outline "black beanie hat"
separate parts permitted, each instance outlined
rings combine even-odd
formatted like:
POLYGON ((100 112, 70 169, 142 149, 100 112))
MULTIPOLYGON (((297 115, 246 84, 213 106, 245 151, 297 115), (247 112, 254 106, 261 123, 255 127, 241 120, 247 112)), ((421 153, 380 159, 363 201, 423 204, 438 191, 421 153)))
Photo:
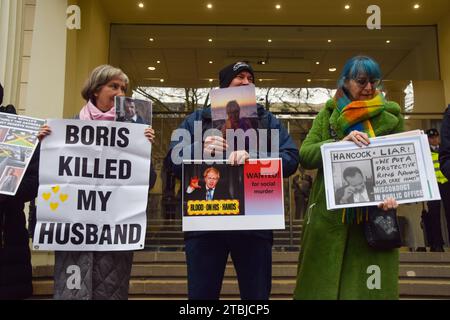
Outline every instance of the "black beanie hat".
POLYGON ((3 101, 4 91, 2 86, 0 82, 0 105, 1 105, 3 101))
POLYGON ((228 88, 232 81, 239 73, 243 71, 248 71, 255 79, 254 75, 254 72, 251 66, 248 64, 244 62, 237 62, 227 66, 221 70, 219 74, 220 88, 228 88))

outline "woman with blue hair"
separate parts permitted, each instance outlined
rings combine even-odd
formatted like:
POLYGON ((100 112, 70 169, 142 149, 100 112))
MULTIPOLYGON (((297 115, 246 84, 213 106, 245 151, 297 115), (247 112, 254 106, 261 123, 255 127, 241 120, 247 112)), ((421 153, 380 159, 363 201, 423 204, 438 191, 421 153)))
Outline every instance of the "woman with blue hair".
MULTIPOLYGON (((369 138, 401 132, 403 128, 403 121, 399 104, 387 101, 382 93, 378 90, 381 84, 381 72, 378 64, 371 58, 364 56, 357 56, 347 61, 338 82, 338 89, 334 98, 329 100, 314 121, 313 125, 300 150, 300 162, 305 169, 318 169, 318 174, 313 185, 303 228, 302 247, 299 259, 297 282, 294 294, 294 299, 398 299, 398 280, 399 258, 398 249, 381 251, 370 248, 366 241, 360 217, 340 211, 327 210, 321 152, 321 145, 337 141, 352 141, 360 147, 370 144, 369 138)), ((396 199, 388 198, 378 206, 385 211, 398 208, 396 199)), ((347 194, 347 199, 353 195, 347 194)))

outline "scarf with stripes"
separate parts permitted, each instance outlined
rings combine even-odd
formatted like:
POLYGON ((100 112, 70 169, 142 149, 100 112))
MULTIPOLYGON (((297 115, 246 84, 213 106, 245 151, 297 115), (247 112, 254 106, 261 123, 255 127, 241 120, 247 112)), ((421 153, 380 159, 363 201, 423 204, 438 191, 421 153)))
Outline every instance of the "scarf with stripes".
POLYGON ((370 100, 360 101, 353 101, 349 99, 342 89, 339 89, 334 97, 337 105, 337 109, 340 114, 337 120, 337 122, 347 136, 351 131, 356 130, 367 133, 371 138, 376 136, 370 120, 385 110, 385 99, 382 93, 378 91, 376 92, 374 97, 370 100))

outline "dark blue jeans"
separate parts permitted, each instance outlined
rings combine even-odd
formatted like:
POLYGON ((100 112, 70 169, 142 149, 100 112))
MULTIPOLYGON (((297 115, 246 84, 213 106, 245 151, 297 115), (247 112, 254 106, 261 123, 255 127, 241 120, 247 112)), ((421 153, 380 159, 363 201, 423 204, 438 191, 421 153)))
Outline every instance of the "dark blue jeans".
POLYGON ((188 296, 190 300, 219 300, 221 289, 228 256, 230 254, 236 270, 239 285, 240 295, 242 300, 268 300, 270 296, 272 275, 272 241, 243 232, 236 231, 234 232, 215 232, 191 238, 185 240, 188 280, 188 296))

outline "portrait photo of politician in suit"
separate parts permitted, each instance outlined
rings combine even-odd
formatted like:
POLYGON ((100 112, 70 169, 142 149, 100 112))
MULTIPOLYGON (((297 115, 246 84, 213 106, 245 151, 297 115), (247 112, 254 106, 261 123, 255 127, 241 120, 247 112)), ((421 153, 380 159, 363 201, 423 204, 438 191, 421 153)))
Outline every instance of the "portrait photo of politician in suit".
POLYGON ((116 111, 116 121, 122 122, 142 124, 151 125, 152 119, 152 105, 150 101, 147 101, 125 97, 115 97, 116 111))
POLYGON ((134 101, 127 101, 125 105, 125 122, 135 123, 144 124, 144 121, 142 117, 138 114, 136 110, 136 106, 134 101))
POLYGON ((204 201, 227 200, 239 200, 239 210, 243 215, 244 203, 243 168, 243 166, 228 166, 225 164, 214 164, 212 167, 205 164, 189 164, 184 166, 184 194, 183 201, 186 209, 187 201, 204 201))
MULTIPOLYGON (((346 168, 341 167, 340 170, 336 170, 342 172, 342 179, 335 179, 335 200, 337 205, 371 202, 375 201, 374 194, 374 186, 372 170, 370 161, 360 161, 349 164, 345 162, 346 168)), ((335 166, 342 164, 334 164, 335 166)))

